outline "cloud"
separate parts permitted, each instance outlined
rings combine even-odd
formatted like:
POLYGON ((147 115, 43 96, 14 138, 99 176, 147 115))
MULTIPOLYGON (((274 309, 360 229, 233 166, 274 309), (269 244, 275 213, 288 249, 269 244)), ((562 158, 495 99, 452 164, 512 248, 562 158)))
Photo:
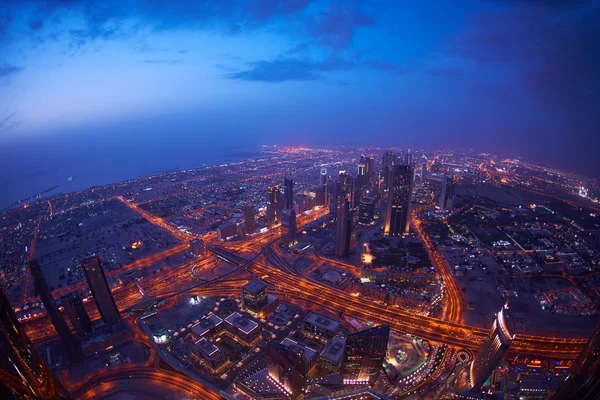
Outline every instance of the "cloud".
POLYGON ((144 60, 141 62, 148 64, 162 64, 173 65, 179 63, 179 60, 173 59, 147 59, 149 60, 144 60))
POLYGON ((19 67, 5 63, 6 64, 0 65, 0 78, 7 77, 18 73, 21 72, 25 68, 19 67))
POLYGON ((403 65, 391 63, 385 61, 379 60, 366 60, 368 61, 363 61, 358 65, 367 69, 378 70, 390 73, 394 75, 401 75, 415 71, 414 67, 403 65))
POLYGON ((323 72, 347 69, 351 67, 351 64, 341 59, 334 58, 319 62, 290 58, 271 61, 259 61, 251 63, 251 68, 243 71, 229 73, 225 75, 227 78, 235 80, 267 82, 306 81, 321 79, 323 72))
POLYGON ((363 27, 371 27, 375 26, 375 21, 369 16, 358 10, 358 2, 351 2, 345 3, 341 2, 337 2, 315 16, 311 24, 310 33, 319 43, 328 47, 339 50, 347 47, 351 42, 357 30, 363 27))
POLYGON ((459 69, 455 68, 429 68, 424 70, 425 73, 429 75, 434 76, 452 78, 456 78, 463 77, 464 73, 459 69))

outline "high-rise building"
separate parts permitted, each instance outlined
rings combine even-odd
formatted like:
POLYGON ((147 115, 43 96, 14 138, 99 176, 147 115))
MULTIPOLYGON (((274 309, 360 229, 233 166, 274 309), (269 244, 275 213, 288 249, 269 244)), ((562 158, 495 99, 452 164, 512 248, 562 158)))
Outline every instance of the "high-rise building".
POLYGON ((383 155, 382 160, 382 173, 384 184, 384 188, 388 189, 387 188, 390 177, 390 174, 394 165, 398 164, 396 155, 389 151, 385 151, 383 155))
POLYGON ((38 261, 36 259, 29 261, 29 269, 34 282, 34 286, 55 329, 62 344, 67 347, 71 356, 75 356, 79 348, 79 346, 62 316, 53 298, 38 261))
POLYGON ((349 201, 345 198, 339 198, 336 213, 336 256, 343 258, 348 256, 350 248, 350 244, 352 224, 352 219, 349 201))
POLYGON ((394 165, 390 173, 390 178, 388 188, 388 199, 386 217, 384 227, 384 234, 394 236, 408 234, 410 226, 411 210, 411 198, 413 182, 413 178, 412 167, 407 165, 394 165))
POLYGON ((0 290, 0 398, 5 399, 34 400, 44 399, 53 400, 70 400, 69 394, 55 377, 38 353, 23 330, 13 310, 11 305, 2 288, 0 290))
POLYGON ((77 292, 74 292, 69 295, 63 296, 61 299, 61 303, 69 320, 73 326, 78 336, 83 337, 93 331, 92 323, 81 299, 77 292))
POLYGON ((515 333, 514 322, 507 303, 505 304, 496 317, 493 323, 491 331, 479 352, 472 362, 469 375, 470 387, 472 391, 479 391, 490 376, 492 372, 497 366, 515 338, 515 333))
POLYGON ((439 203, 440 210, 444 211, 449 210, 453 208, 454 200, 454 185, 452 176, 444 176, 442 179, 441 191, 439 203))
POLYGON ((242 287, 242 297, 245 308, 253 313, 258 314, 267 306, 268 300, 267 285, 263 282, 259 280, 255 280, 250 282, 242 287))
POLYGON ((281 223, 281 214, 283 207, 282 196, 278 185, 270 186, 267 191, 266 194, 267 205, 266 216, 267 227, 271 228, 272 227, 281 223))
POLYGON ((358 221, 360 224, 367 225, 372 225, 374 221, 374 217, 375 203, 374 199, 367 197, 363 197, 360 201, 358 221))
POLYGON ((284 196, 284 208, 287 209, 293 209, 294 203, 294 193, 293 189, 294 185, 294 181, 291 179, 287 179, 287 177, 284 181, 284 187, 285 191, 284 196))
POLYGON ((315 191, 315 201, 317 206, 322 206, 326 204, 325 197, 325 187, 323 186, 318 186, 315 191))
POLYGON ((285 240, 290 243, 295 242, 297 238, 297 231, 296 212, 293 210, 284 210, 282 214, 282 226, 287 229, 285 235, 285 240))
POLYGON ((427 177, 427 169, 428 163, 427 159, 424 158, 422 161, 421 174, 421 180, 424 181, 427 177))
POLYGON ((600 399, 600 323, 575 362, 563 384, 559 386, 552 396, 550 400, 574 399, 583 400, 593 400, 600 399))
POLYGON ((323 186, 327 185, 327 169, 324 167, 322 167, 321 170, 321 185, 323 186))
POLYGON ((247 204, 244 208, 244 232, 247 234, 253 234, 255 231, 255 213, 254 206, 251 204, 247 204))
POLYGON ((408 152, 405 157, 405 165, 412 165, 413 161, 413 155, 409 152, 408 152))
POLYGON ((99 258, 97 256, 82 260, 83 271, 87 282, 100 314, 105 324, 111 326, 120 322, 120 314, 113 297, 107 280, 99 258))
POLYGON ((266 351, 269 377, 282 386, 292 399, 296 399, 302 396, 306 384, 308 372, 308 364, 303 350, 295 346, 286 346, 272 339, 268 344, 266 351))
POLYGON ((342 375, 345 384, 368 384, 373 382, 381 368, 386 355, 390 329, 388 325, 384 325, 365 330, 349 335, 346 340, 345 349, 345 358, 342 375))
POLYGON ((373 185, 375 176, 375 171, 374 167, 375 167, 374 161, 374 157, 372 156, 367 156, 366 158, 365 156, 366 176, 367 174, 368 184, 369 188, 373 185))

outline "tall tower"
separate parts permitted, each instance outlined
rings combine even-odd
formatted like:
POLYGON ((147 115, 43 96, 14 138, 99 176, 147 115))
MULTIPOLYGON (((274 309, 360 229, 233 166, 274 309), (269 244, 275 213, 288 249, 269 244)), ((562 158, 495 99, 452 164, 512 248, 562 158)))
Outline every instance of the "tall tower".
POLYGON ((291 179, 287 179, 287 177, 284 181, 285 196, 284 207, 286 209, 292 209, 294 205, 294 193, 293 189, 294 185, 294 181, 291 179))
POLYGON ((373 382, 381 368, 386 355, 390 329, 388 325, 384 325, 365 330, 349 335, 346 341, 345 348, 345 360, 342 375, 345 384, 367 384, 373 382))
POLYGON ((600 398, 600 374, 597 373, 600 371, 600 323, 594 333, 575 362, 563 385, 559 386, 552 396, 551 400, 571 399, 588 400, 592 400, 600 398))
POLYGON ((296 212, 293 210, 284 210, 282 214, 282 226, 286 228, 287 230, 285 234, 285 240, 290 243, 295 242, 297 237, 297 231, 296 212))
POLYGON ((267 226, 270 228, 277 224, 281 223, 281 213, 283 209, 282 197, 278 185, 268 187, 266 194, 267 205, 266 216, 267 222, 267 226))
POLYGON ((76 291, 61 298, 61 302, 64 308, 65 312, 79 337, 83 337, 93 331, 92 323, 80 297, 76 291))
POLYGON ((351 222, 351 218, 350 205, 348 199, 344 197, 339 197, 336 214, 336 256, 343 258, 348 256, 350 248, 351 230, 352 229, 351 222))
POLYGON ((111 326, 117 324, 120 320, 120 314, 113 297, 99 258, 97 256, 82 260, 82 265, 84 273, 93 297, 95 301, 99 312, 105 324, 111 326))
POLYGON ((412 167, 407 165, 394 165, 390 173, 390 179, 388 183, 388 199, 386 217, 384 227, 384 234, 394 236, 402 235, 408 233, 410 228, 411 198, 413 182, 413 176, 412 167))
POLYGON ((35 349, 22 328, 2 288, 0 290, 0 399, 21 399, 25 400, 54 399, 66 400, 70 399, 68 393, 56 378, 35 349))
POLYGON ((480 390, 493 371, 498 365, 514 339, 515 335, 514 321, 513 320, 507 304, 505 304, 498 314, 492 325, 492 329, 481 349, 471 364, 469 377, 471 390, 476 392, 480 390))
POLYGON ((77 342, 59 311, 57 307, 42 271, 40 265, 37 260, 34 259, 29 262, 29 269, 34 282, 35 289, 38 293, 46 311, 59 337, 61 343, 68 348, 71 356, 75 355, 79 347, 77 342))
POLYGON ((440 210, 444 211, 445 210, 449 210, 453 208, 454 196, 454 191, 453 176, 443 176, 442 182, 441 193, 439 203, 440 210))
POLYGON ((394 165, 398 163, 397 158, 392 152, 388 151, 383 153, 382 162, 382 172, 384 183, 384 188, 387 189, 390 178, 390 174, 394 165))
POLYGON ((244 230, 246 234, 251 234, 255 232, 255 216, 254 207, 253 205, 249 203, 244 208, 244 230))

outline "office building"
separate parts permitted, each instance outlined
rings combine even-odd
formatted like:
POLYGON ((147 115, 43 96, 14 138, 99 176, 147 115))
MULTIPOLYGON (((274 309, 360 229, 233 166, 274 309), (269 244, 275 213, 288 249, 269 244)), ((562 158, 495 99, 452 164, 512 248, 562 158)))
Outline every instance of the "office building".
POLYGON ((55 377, 34 347, 21 326, 3 289, 0 286, 0 373, 2 377, 0 381, 0 399, 13 399, 36 400, 42 399, 53 400, 70 400, 69 394, 55 377))
POLYGON ((345 384, 370 384, 376 379, 385 359, 386 355, 390 331, 390 326, 384 325, 355 333, 348 336, 345 343, 345 352, 344 365, 342 371, 342 376, 345 384))
POLYGON ((266 352, 269 377, 282 386, 289 396, 293 399, 297 399, 302 396, 306 384, 308 368, 304 353, 302 350, 294 346, 287 346, 273 340, 268 343, 266 352))
POLYGON ((586 400, 594 400, 600 398, 600 323, 594 333, 578 357, 564 383, 560 385, 551 397, 551 400, 571 399, 586 400))
POLYGON ((119 312, 113 297, 107 280, 99 258, 97 256, 82 260, 82 265, 84 274, 89 287, 97 307, 102 319, 106 325, 111 326, 115 325, 121 320, 119 312))
POLYGON ((454 200, 454 185, 452 176, 444 176, 442 179, 441 190, 439 202, 439 207, 441 211, 449 210, 453 208, 454 200))
POLYGON ((373 185, 375 176, 375 170, 374 157, 372 156, 369 156, 365 157, 365 162, 366 174, 369 188, 373 185))
POLYGON ((411 200, 413 181, 412 167, 407 165, 394 165, 390 173, 390 179, 388 183, 388 200, 384 228, 384 235, 398 236, 409 233, 411 213, 411 200))
POLYGON ((282 196, 278 185, 268 187, 266 194, 267 205, 266 214, 266 223, 268 228, 271 228, 281 223, 281 217, 283 206, 282 196))
POLYGON ((80 339, 94 330, 90 318, 78 293, 74 292, 69 295, 61 297, 61 303, 68 318, 80 339))
POLYGON ((346 339, 345 337, 337 335, 330 340, 322 351, 320 355, 319 363, 321 367, 331 371, 337 371, 342 364, 344 356, 346 339))
POLYGON ((492 325, 491 331, 478 354, 474 359, 470 367, 469 379, 471 391, 480 391, 486 381, 491 375, 492 371, 496 368, 513 341, 515 337, 515 331, 513 319, 507 304, 505 304, 496 317, 492 325))
POLYGON ((297 231, 296 212, 293 210, 284 210, 282 214, 282 225, 286 230, 284 238, 286 242, 291 243, 295 242, 297 239, 297 231))
POLYGON ((38 293, 50 320, 56 331, 62 344, 67 347, 70 355, 74 356, 78 353, 79 346, 74 336, 72 335, 70 330, 57 307, 42 271, 39 263, 35 259, 28 262, 31 275, 33 279, 35 290, 38 293))
POLYGON ((316 188, 315 193, 315 201, 317 206, 322 206, 326 205, 325 194, 325 188, 324 186, 320 186, 316 188))
POLYGON ((246 345, 249 346, 253 346, 257 344, 258 340, 261 336, 262 331, 259 325, 254 321, 243 316, 239 312, 234 312, 227 317, 224 321, 225 329, 246 345))
POLYGON ((255 217, 255 213, 254 206, 251 204, 247 204, 244 208, 244 232, 247 234, 252 234, 254 233, 256 228, 255 217))
POLYGON ((343 258, 349 256, 352 226, 352 219, 349 201, 345 198, 339 198, 336 213, 336 256, 343 258))
POLYGON ((384 188, 387 190, 388 183, 390 178, 389 176, 394 165, 398 164, 397 157, 396 155, 389 151, 385 151, 383 155, 382 160, 382 172, 384 184, 384 188))
POLYGON ((427 177, 428 162, 427 159, 423 158, 422 162, 421 173, 421 180, 424 181, 427 177))
POLYGON ((305 335, 312 337, 325 343, 336 335, 340 327, 340 322, 337 320, 327 316, 311 311, 305 318, 302 329, 305 335))
POLYGON ((242 287, 242 295, 244 306, 247 310, 255 314, 259 314, 267 305, 268 301, 267 285, 263 282, 259 280, 255 280, 250 282, 242 287))
POLYGON ((367 197, 363 197, 360 201, 358 221, 360 224, 367 225, 372 225, 374 222, 375 203, 374 199, 367 197))
POLYGON ((286 179, 288 178, 284 179, 284 208, 287 209, 293 209, 294 203, 294 193, 293 189, 294 185, 294 181, 291 179, 286 179))

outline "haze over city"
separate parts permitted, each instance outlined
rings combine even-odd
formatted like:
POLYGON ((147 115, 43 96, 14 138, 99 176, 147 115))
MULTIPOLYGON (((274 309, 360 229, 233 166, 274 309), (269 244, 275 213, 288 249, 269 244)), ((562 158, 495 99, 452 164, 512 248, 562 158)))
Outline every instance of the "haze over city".
POLYGON ((230 400, 505 399, 600 399, 600 117, 600 0, 482 0, 420 2, 339 0, 0 0, 0 398, 13 400, 224 399, 230 400))

